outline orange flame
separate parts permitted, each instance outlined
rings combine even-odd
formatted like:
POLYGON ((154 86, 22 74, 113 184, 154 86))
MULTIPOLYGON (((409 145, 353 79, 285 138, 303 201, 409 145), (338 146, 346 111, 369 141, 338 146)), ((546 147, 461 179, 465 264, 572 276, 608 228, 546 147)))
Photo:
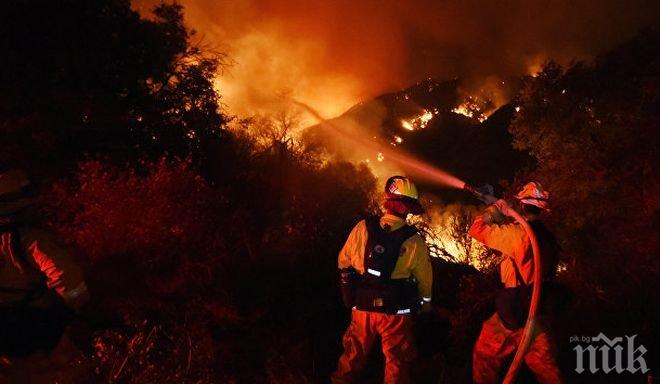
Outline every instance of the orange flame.
POLYGON ((434 115, 433 113, 425 109, 424 112, 418 116, 416 116, 410 119, 401 119, 401 127, 407 130, 412 131, 419 129, 423 129, 427 127, 428 123, 433 119, 434 115))

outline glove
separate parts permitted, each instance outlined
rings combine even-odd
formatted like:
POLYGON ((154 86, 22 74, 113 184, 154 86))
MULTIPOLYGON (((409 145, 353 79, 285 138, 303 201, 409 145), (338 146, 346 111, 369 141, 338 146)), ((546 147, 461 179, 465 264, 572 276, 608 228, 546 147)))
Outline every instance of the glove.
POLYGON ((512 210, 513 212, 513 210, 507 202, 503 199, 496 200, 493 204, 503 215, 511 217, 513 216, 512 210))
POLYGON ((494 190, 492 186, 488 184, 479 187, 475 187, 465 182, 463 189, 473 194, 477 198, 483 202, 487 204, 491 204, 497 200, 493 195, 494 194, 494 190))
POLYGON ((477 188, 477 191, 481 193, 481 197, 479 197, 480 200, 487 204, 491 204, 495 202, 497 199, 494 195, 494 189, 492 185, 488 184, 484 184, 484 185, 477 188))

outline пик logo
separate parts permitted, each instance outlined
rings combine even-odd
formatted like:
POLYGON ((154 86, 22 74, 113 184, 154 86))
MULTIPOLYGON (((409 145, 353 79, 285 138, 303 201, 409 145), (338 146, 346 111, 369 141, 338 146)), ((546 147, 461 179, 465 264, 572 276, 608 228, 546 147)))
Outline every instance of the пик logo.
POLYGON ((610 339, 602 333, 594 337, 577 336, 571 337, 570 342, 587 343, 586 347, 581 344, 576 345, 573 349, 576 353, 576 365, 575 372, 582 374, 585 370, 584 362, 585 354, 588 358, 589 362, 588 371, 591 373, 596 373, 602 368, 603 373, 609 373, 613 371, 617 373, 622 373, 626 371, 633 373, 639 372, 643 373, 647 373, 649 369, 643 356, 648 350, 642 345, 635 347, 635 339, 637 335, 629 336, 625 336, 627 344, 623 345, 624 337, 616 337, 610 339))

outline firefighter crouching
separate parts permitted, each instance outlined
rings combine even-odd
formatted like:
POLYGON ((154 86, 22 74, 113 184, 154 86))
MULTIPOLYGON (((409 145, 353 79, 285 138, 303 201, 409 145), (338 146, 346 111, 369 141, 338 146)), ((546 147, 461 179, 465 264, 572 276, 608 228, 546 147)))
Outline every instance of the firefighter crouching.
POLYGON ((430 309, 432 286, 432 269, 426 244, 414 227, 406 225, 405 220, 408 214, 419 214, 423 212, 415 185, 407 177, 395 176, 386 181, 384 206, 386 213, 381 217, 370 217, 359 222, 353 229, 339 255, 338 265, 341 272, 342 294, 345 304, 352 309, 350 324, 343 337, 344 351, 332 376, 332 383, 353 383, 357 381, 369 355, 370 350, 376 338, 380 337, 385 358, 385 383, 409 383, 409 367, 416 354, 413 337, 412 315, 421 309, 425 311, 430 309))
MULTIPOLYGON (((532 289, 534 270, 532 248, 528 237, 522 226, 508 218, 511 208, 504 200, 498 200, 481 215, 477 217, 469 231, 471 236, 485 245, 502 253, 502 260, 500 264, 500 276, 504 287, 496 296, 495 305, 497 312, 484 322, 481 332, 473 351, 473 382, 477 384, 501 383, 502 366, 516 351, 521 338, 529 307, 532 289)), ((516 196, 519 210, 528 222, 537 237, 543 262, 542 267, 544 287, 551 282, 556 272, 558 259, 558 247, 554 237, 539 219, 539 215, 548 208, 549 193, 537 182, 529 182, 516 196)), ((547 321, 542 305, 537 319, 532 342, 524 358, 525 363, 536 376, 539 383, 563 383, 555 358, 554 348, 547 331, 547 321)), ((541 299, 542 304, 549 290, 544 288, 541 299)))
POLYGON ((23 171, 8 171, 0 174, 0 357, 4 366, 15 365, 16 361, 37 352, 48 352, 57 345, 71 317, 71 313, 81 307, 88 297, 87 289, 80 270, 66 251, 55 243, 47 232, 33 228, 29 224, 29 207, 35 202, 32 184, 23 171))

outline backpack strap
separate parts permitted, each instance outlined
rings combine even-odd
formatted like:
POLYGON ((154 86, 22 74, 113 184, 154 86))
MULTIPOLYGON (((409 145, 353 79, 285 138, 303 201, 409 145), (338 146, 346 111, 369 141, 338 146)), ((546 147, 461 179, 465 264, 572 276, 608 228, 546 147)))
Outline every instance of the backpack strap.
POLYGON ((390 236, 392 236, 399 245, 399 250, 404 242, 419 232, 417 230, 414 226, 407 225, 407 224, 402 227, 394 231, 390 232, 390 236))
POLYGON ((513 266, 516 279, 517 283, 518 281, 519 286, 525 286, 527 285, 522 277, 516 262, 514 258, 513 257, 509 257, 510 260, 513 266))
POLYGON ((364 255, 365 259, 369 257, 373 247, 377 240, 379 238, 385 234, 384 229, 380 227, 380 222, 378 217, 374 216, 370 216, 365 218, 365 222, 367 230, 367 240, 365 246, 365 250, 364 255))
POLYGON ((544 282, 553 281, 555 277, 557 268, 559 261, 559 255, 561 250, 557 240, 550 230, 546 227, 542 221, 538 220, 530 221, 530 225, 537 238, 542 256, 542 277, 544 282))
POLYGON ((397 230, 388 232, 380 226, 380 217, 373 216, 365 219, 368 233, 368 237, 365 248, 365 273, 369 275, 369 279, 373 280, 386 281, 391 279, 391 275, 396 265, 403 243, 417 232, 416 228, 408 225, 405 225, 397 230), (377 264, 378 268, 369 268, 373 264, 377 264))
POLYGON ((381 228, 379 217, 367 217, 365 221, 368 232, 364 256, 364 273, 360 275, 355 292, 355 302, 357 309, 368 311, 396 314, 408 314, 415 310, 419 303, 417 283, 414 279, 407 278, 401 279, 392 279, 392 273, 401 254, 402 243, 418 232, 415 228, 405 225, 398 229, 393 231, 381 228))

